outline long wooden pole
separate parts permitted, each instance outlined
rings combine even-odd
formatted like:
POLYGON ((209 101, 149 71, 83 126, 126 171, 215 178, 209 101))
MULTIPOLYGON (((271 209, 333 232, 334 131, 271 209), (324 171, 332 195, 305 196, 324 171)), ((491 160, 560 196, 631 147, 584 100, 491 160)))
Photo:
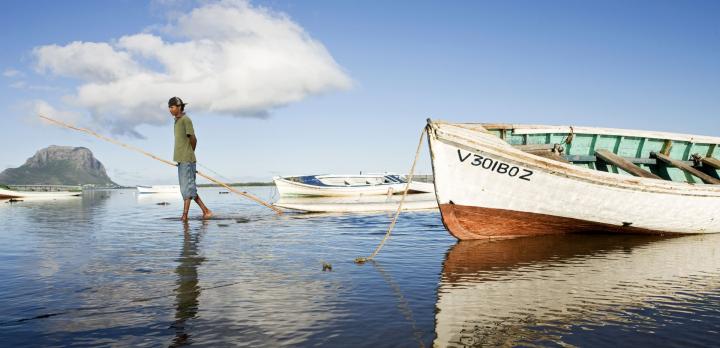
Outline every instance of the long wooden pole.
MULTIPOLYGON (((133 146, 125 144, 116 140, 97 133, 91 130, 71 125, 46 116, 37 115, 42 119, 63 127, 83 132, 94 136, 98 138, 142 154, 169 165, 176 167, 176 163, 164 159, 133 146)), ((237 190, 201 172, 197 171, 197 174, 235 193, 246 197, 271 209, 279 215, 283 213, 281 210, 269 204, 257 197, 247 192, 237 190)))

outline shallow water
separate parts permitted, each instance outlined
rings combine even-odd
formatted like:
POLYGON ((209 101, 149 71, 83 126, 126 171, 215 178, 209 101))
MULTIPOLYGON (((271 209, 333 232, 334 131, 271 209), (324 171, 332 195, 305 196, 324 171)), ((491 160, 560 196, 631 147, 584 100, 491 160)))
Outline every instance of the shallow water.
MULTIPOLYGON (((200 189, 200 195, 219 217, 203 222, 194 206, 188 225, 177 220, 182 205, 178 197, 157 195, 138 196, 133 190, 89 191, 81 198, 46 201, 0 202, 0 279, 0 335, 4 345, 81 346, 357 346, 379 347, 440 346, 606 346, 611 344, 629 346, 711 346, 720 335, 720 235, 678 237, 586 235, 529 238, 494 242, 457 242, 445 232, 437 212, 402 213, 392 237, 374 262, 356 266, 354 258, 369 255, 383 236, 392 216, 388 214, 288 214, 278 217, 268 210, 233 194, 220 194, 218 189, 200 189), (332 271, 322 271, 323 263, 332 264, 332 271)), ((247 188, 265 200, 273 197, 273 188, 247 188)))

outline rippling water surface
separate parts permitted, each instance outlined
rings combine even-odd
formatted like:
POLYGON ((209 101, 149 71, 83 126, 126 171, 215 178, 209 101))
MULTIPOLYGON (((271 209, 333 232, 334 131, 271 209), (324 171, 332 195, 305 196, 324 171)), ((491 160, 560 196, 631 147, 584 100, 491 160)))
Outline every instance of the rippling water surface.
MULTIPOLYGON (((0 202, 0 336, 5 345, 81 346, 92 345, 139 346, 365 346, 369 347, 452 346, 610 346, 711 346, 720 338, 720 235, 678 237, 587 235, 542 237, 490 242, 457 242, 445 232, 437 212, 402 213, 392 237, 375 262, 356 266, 353 259, 370 254, 382 237, 391 219, 391 214, 346 215, 288 214, 278 217, 265 208, 217 189, 201 189, 199 193, 219 218, 202 222, 194 205, 188 225, 178 221, 182 201, 174 196, 152 195, 139 196, 132 190, 92 191, 80 198, 46 201, 0 202), (323 263, 332 264, 332 272, 323 272, 323 263)), ((272 198, 273 188, 248 188, 262 198, 272 198)))

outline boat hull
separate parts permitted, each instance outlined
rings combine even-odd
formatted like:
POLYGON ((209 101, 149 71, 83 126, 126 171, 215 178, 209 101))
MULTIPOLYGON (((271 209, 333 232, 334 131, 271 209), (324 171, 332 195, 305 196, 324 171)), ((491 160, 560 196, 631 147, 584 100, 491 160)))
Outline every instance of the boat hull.
POLYGON ((16 191, 12 190, 0 189, 0 199, 27 198, 44 198, 67 197, 78 196, 82 195, 82 192, 64 191, 49 192, 31 191, 16 191))
POLYGON ((564 233, 590 233, 594 232, 607 233, 667 234, 675 234, 674 232, 651 230, 629 226, 621 226, 553 215, 524 212, 517 211, 450 204, 442 204, 440 208, 445 226, 457 238, 463 240, 490 238, 509 238, 564 233))
MULTIPOLYGON (((336 197, 284 197, 274 203, 275 206, 287 209, 304 212, 320 212, 335 213, 358 212, 393 212, 397 210, 400 202, 402 199, 402 195, 395 195, 390 197, 378 196, 336 197)), ((433 193, 428 193, 420 194, 408 195, 405 200, 402 209, 403 211, 426 210, 436 210, 438 207, 433 193)))
MULTIPOLYGON (((386 184, 358 186, 349 186, 345 187, 339 186, 317 186, 295 182, 278 177, 275 177, 274 182, 281 196, 297 196, 320 197, 344 197, 366 195, 384 195, 401 194, 405 189, 406 183, 386 184)), ((410 190, 414 192, 432 192, 432 185, 425 183, 410 183, 410 190)))
POLYGON ((459 239, 507 238, 548 234, 580 232, 655 233, 720 233, 720 189, 711 185, 692 185, 599 172, 549 160, 518 151, 492 135, 467 133, 463 130, 443 129, 430 126, 428 130, 435 183, 435 190, 444 225, 451 234, 459 239))

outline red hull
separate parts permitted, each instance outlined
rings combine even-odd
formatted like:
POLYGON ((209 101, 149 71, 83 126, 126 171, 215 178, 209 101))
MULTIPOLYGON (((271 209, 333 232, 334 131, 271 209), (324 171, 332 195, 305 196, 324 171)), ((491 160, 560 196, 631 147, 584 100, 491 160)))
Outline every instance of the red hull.
POLYGON ((440 208, 443 222, 450 234, 461 240, 508 238, 567 233, 589 233, 594 232, 613 233, 670 234, 666 232, 645 229, 628 226, 619 226, 576 219, 542 214, 451 204, 441 204, 440 208))

